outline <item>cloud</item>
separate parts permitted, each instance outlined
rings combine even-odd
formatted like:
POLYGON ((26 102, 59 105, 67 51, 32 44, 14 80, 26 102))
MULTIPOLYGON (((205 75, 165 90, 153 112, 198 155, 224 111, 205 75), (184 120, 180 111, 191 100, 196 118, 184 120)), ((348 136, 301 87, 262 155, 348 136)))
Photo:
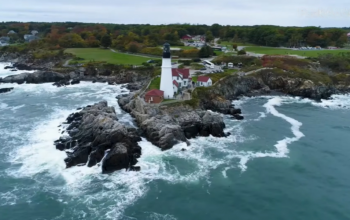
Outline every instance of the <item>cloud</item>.
POLYGON ((14 0, 12 1, 5 1, 0 4, 0 21, 45 21, 49 22, 58 21, 72 21, 105 23, 123 23, 127 24, 134 23, 164 24, 175 23, 208 24, 218 23, 224 25, 251 25, 266 24, 288 26, 303 26, 342 27, 347 26, 350 19, 350 7, 347 6, 347 0, 336 0, 336 2, 312 0, 296 0, 292 1, 274 0, 251 0, 247 1, 229 0, 205 1, 201 0, 175 0, 171 1, 157 0, 150 0, 146 1, 136 0, 132 1, 98 0, 62 0, 58 1, 36 0, 14 0))

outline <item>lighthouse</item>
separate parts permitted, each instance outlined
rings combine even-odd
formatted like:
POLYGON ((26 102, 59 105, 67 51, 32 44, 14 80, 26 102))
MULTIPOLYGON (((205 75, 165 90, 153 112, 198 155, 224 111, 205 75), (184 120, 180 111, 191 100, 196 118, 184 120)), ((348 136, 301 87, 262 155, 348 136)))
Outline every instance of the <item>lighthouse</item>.
POLYGON ((164 98, 173 98, 174 94, 173 84, 172 75, 171 55, 170 50, 170 45, 169 43, 165 43, 163 47, 162 65, 161 76, 160 90, 164 91, 164 98))

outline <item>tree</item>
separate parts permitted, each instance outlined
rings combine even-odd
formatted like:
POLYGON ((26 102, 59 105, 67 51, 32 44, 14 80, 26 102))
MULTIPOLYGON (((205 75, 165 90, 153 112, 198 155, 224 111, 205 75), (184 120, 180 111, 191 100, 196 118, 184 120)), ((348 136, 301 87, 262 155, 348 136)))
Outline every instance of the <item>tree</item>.
POLYGON ((237 51, 238 45, 237 44, 233 44, 232 46, 235 51, 237 51))
POLYGON ((206 42, 210 42, 214 39, 213 35, 211 31, 207 31, 206 34, 206 42))
POLYGON ((205 58, 209 57, 213 55, 213 51, 211 47, 206 45, 207 46, 204 46, 199 50, 198 55, 200 58, 205 58))
POLYGON ((78 48, 85 47, 85 42, 81 37, 80 35, 73 33, 69 33, 67 34, 66 34, 62 37, 59 40, 59 44, 61 47, 70 48, 78 48))
POLYGON ((112 43, 112 41, 110 35, 107 34, 105 35, 101 38, 101 45, 106 48, 110 47, 112 43))
POLYGON ((239 53, 236 54, 241 55, 245 55, 246 53, 247 52, 243 49, 237 52, 239 53))

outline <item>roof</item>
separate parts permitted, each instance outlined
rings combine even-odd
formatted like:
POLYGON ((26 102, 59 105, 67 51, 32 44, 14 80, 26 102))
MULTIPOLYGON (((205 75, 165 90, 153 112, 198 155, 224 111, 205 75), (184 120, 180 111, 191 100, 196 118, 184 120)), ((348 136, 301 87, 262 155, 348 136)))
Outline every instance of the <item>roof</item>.
POLYGON ((173 84, 177 87, 179 87, 179 86, 177 82, 178 81, 173 80, 173 84))
POLYGON ((176 76, 180 77, 178 76, 182 77, 178 74, 180 73, 181 74, 183 79, 188 79, 190 74, 190 73, 189 69, 182 69, 172 68, 172 76, 176 76))
POLYGON ((187 34, 188 35, 186 35, 181 38, 192 38, 192 36, 187 34))
POLYGON ((199 76, 197 80, 197 82, 208 82, 210 78, 211 77, 203 76, 199 76))
POLYGON ((188 79, 190 74, 190 73, 189 69, 178 69, 176 70, 182 74, 184 79, 188 79))
POLYGON ((350 37, 350 33, 349 33, 346 35, 350 37))
POLYGON ((172 71, 172 76, 175 76, 180 77, 180 75, 178 73, 177 69, 173 68, 172 71))
POLYGON ((153 89, 149 91, 144 95, 149 96, 164 96, 164 91, 156 89, 153 89))

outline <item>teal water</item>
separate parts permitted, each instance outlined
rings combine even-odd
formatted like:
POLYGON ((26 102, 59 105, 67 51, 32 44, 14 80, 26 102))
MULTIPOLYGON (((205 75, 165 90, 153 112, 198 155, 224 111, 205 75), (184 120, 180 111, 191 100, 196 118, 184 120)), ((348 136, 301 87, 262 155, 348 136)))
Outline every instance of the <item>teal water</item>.
MULTIPOLYGON (((211 220, 228 219, 251 220, 260 219, 311 220, 350 219, 350 178, 347 171, 350 166, 350 133, 350 96, 335 96, 333 100, 316 103, 312 101, 286 97, 278 97, 244 98, 234 103, 244 111, 245 120, 238 122, 225 117, 226 129, 233 134, 227 138, 201 137, 191 140, 191 144, 184 153, 180 149, 186 146, 181 144, 164 153, 144 139, 140 144, 144 150, 139 164, 142 168, 141 172, 116 172, 110 175, 101 175, 98 167, 77 167, 70 169, 64 169, 64 152, 57 151, 51 143, 61 135, 58 126, 75 109, 104 99, 116 108, 118 116, 123 123, 133 126, 132 118, 120 110, 114 97, 126 91, 117 86, 109 86, 105 84, 82 83, 82 84, 61 88, 54 87, 50 84, 30 85, 10 85, 16 88, 12 92, 0 95, 0 219, 23 220, 62 219, 176 219, 181 220, 196 219, 211 220)), ((0 76, 8 73, 1 69, 0 76)), ((10 86, 2 84, 0 88, 10 86)))

